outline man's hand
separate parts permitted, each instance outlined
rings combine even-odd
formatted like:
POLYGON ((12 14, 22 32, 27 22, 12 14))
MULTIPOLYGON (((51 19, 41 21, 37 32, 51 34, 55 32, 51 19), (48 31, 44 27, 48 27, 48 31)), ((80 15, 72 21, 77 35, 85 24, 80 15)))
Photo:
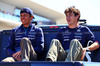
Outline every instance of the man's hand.
POLYGON ((82 61, 85 56, 86 50, 88 48, 83 48, 83 54, 81 58, 82 61))
POLYGON ((12 55, 16 60, 21 61, 21 51, 19 51, 17 52, 12 55))

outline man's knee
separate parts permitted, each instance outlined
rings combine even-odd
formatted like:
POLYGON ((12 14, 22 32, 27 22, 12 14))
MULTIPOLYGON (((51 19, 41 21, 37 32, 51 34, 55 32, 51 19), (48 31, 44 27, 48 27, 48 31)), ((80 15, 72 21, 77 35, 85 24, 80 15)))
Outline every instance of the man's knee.
POLYGON ((20 45, 22 46, 26 44, 28 43, 26 42, 31 43, 29 39, 27 37, 23 37, 21 40, 20 45))
POLYGON ((0 62, 15 62, 14 58, 12 57, 8 57, 4 59, 0 62))
POLYGON ((78 41, 80 40, 74 39, 73 39, 70 44, 70 47, 74 46, 75 47, 81 47, 82 49, 82 44, 78 41))
POLYGON ((20 40, 23 42, 23 41, 27 41, 30 40, 26 37, 24 37, 20 40))
POLYGON ((70 45, 71 46, 78 46, 82 44, 78 41, 80 40, 75 39, 71 40, 70 45))
POLYGON ((74 40, 71 40, 71 42, 80 42, 76 39, 72 39, 74 40))
POLYGON ((54 39, 50 42, 53 44, 53 42, 56 46, 56 44, 60 44, 60 41, 58 39, 54 39))
POLYGON ((72 43, 76 44, 80 44, 79 40, 75 39, 73 39, 72 41, 71 39, 71 44, 74 44, 72 43))
POLYGON ((57 39, 52 39, 52 41, 60 41, 57 39))

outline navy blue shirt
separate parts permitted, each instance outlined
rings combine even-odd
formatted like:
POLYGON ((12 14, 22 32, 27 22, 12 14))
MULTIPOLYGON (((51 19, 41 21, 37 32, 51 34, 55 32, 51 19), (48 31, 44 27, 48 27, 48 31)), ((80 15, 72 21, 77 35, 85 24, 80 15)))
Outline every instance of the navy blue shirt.
POLYGON ((43 51, 44 47, 44 38, 42 29, 31 24, 26 28, 22 25, 13 29, 12 28, 11 34, 9 38, 9 40, 7 48, 6 47, 7 53, 8 55, 12 56, 12 54, 16 52, 21 50, 20 47, 20 42, 23 37, 27 37, 31 42, 34 49, 37 54, 41 53, 43 51))
POLYGON ((74 29, 67 27, 61 28, 58 32, 57 36, 56 34, 56 39, 58 39, 61 43, 64 49, 65 50, 69 49, 70 43, 70 42, 72 39, 76 39, 79 40, 83 47, 86 47, 89 40, 90 42, 90 39, 93 43, 95 40, 95 38, 93 34, 88 27, 84 26, 78 26, 80 27, 72 28, 74 29))

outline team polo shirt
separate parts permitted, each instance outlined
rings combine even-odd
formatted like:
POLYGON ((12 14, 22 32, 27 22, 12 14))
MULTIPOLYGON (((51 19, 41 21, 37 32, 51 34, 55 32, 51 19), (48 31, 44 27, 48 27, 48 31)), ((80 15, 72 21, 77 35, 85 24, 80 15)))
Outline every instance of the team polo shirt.
POLYGON ((87 43, 93 44, 91 43, 95 42, 95 38, 93 34, 88 27, 84 26, 79 25, 81 26, 74 28, 69 28, 68 26, 66 27, 61 28, 58 32, 56 36, 56 40, 57 39, 61 42, 62 46, 64 49, 65 50, 69 49, 70 43, 70 42, 72 39, 76 39, 79 40, 83 47, 86 47, 87 45, 87 43))

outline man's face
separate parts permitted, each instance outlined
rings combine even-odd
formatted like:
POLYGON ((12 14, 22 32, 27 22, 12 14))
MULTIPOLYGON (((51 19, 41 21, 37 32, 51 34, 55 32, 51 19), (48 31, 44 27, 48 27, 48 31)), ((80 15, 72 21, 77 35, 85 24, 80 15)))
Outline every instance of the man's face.
POLYGON ((32 18, 31 16, 30 18, 30 14, 26 13, 21 13, 20 15, 20 19, 24 27, 28 27, 31 22, 32 18))
POLYGON ((72 25, 77 23, 78 16, 75 16, 74 13, 70 12, 66 13, 66 19, 69 25, 72 25))

